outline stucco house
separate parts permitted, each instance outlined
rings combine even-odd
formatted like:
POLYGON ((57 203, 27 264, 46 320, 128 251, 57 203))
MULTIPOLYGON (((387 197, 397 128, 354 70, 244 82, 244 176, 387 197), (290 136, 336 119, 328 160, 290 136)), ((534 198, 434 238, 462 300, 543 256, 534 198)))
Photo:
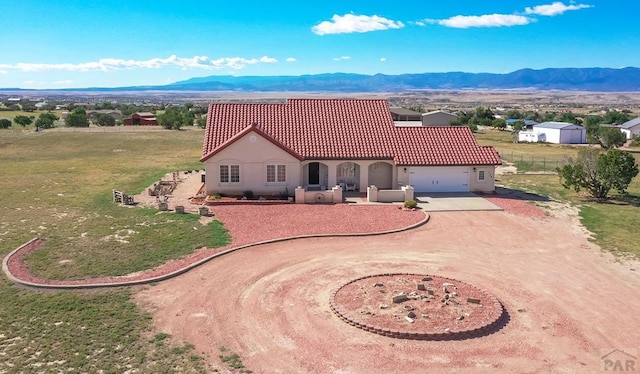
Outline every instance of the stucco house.
POLYGON ((582 144, 586 143, 586 129, 582 126, 564 122, 544 122, 532 126, 532 130, 524 131, 519 132, 518 137, 520 142, 542 142, 560 144, 582 144))
POLYGON ((620 131, 626 134, 627 139, 631 139, 635 136, 640 134, 640 117, 636 118, 626 122, 621 125, 620 126, 620 131))
POLYGON ((306 189, 323 190, 339 185, 348 190, 366 192, 368 186, 374 185, 379 189, 395 189, 411 184, 416 192, 483 191, 494 191, 494 167, 502 162, 494 147, 479 146, 469 127, 405 127, 395 126, 387 100, 334 99, 290 99, 283 103, 246 104, 232 103, 211 103, 209 108, 201 161, 205 166, 205 179, 206 193, 239 194, 249 189, 256 194, 278 194, 286 192, 290 195, 299 185, 306 189))

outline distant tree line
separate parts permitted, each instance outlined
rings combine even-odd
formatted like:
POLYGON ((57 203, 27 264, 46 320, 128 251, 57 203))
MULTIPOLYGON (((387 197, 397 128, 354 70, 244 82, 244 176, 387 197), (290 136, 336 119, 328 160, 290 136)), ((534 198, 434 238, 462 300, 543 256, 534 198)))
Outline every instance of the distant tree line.
POLYGON ((160 125, 168 129, 179 129, 184 126, 190 126, 197 125, 204 129, 206 121, 207 107, 189 102, 183 105, 147 104, 115 103, 107 101, 93 104, 85 103, 51 102, 36 108, 34 102, 23 100, 17 103, 6 101, 0 105, 0 110, 23 111, 23 112, 46 111, 38 116, 32 115, 16 115, 13 120, 6 119, 0 120, 0 129, 10 128, 13 122, 23 128, 33 124, 37 129, 45 129, 54 127, 56 122, 61 119, 52 111, 59 110, 69 111, 64 120, 65 127, 88 127, 92 125, 103 127, 122 125, 122 118, 128 117, 137 112, 150 112, 156 114, 160 125), (117 119, 112 115, 105 113, 87 113, 94 110, 119 110, 122 116, 117 119))

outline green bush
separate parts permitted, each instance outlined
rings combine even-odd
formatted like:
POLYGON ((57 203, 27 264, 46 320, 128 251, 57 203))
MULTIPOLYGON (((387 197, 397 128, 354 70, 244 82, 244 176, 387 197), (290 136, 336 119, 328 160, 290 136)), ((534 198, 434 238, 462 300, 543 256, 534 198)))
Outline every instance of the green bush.
POLYGON ((415 209, 417 207, 418 203, 414 200, 406 200, 404 203, 404 207, 410 209, 415 209))

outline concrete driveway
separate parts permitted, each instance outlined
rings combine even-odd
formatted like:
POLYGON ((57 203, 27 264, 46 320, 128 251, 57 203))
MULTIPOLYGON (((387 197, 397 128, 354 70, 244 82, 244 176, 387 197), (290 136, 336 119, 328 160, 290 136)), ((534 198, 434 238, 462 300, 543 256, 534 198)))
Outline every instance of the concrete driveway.
POLYGON ((416 194, 415 198, 419 205, 419 207, 428 212, 451 211, 501 211, 503 209, 480 196, 476 194, 468 192, 461 192, 459 193, 424 193, 416 194))
MULTIPOLYGON (((422 210, 429 212, 462 211, 502 211, 503 209, 479 195, 468 192, 461 192, 459 193, 419 193, 415 195, 415 199, 422 210)), ((349 204, 368 205, 402 205, 402 202, 391 203, 367 202, 366 194, 358 193, 348 193, 345 197, 345 202, 349 204)))

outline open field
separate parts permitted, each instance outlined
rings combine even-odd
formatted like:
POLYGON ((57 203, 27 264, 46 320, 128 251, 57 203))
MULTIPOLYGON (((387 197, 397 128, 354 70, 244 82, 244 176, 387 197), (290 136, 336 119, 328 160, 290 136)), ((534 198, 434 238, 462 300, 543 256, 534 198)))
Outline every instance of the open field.
MULTIPOLYGON (((35 254, 29 263, 33 271, 43 276, 66 279, 102 274, 126 273, 150 267, 189 252, 202 245, 220 245, 228 240, 225 230, 218 225, 203 226, 192 215, 156 215, 153 210, 121 207, 111 203, 111 190, 115 188, 132 194, 139 192, 169 171, 198 169, 202 130, 142 133, 87 133, 29 132, 0 130, 0 190, 4 192, 0 196, 0 254, 5 255, 14 248, 36 236, 48 238, 49 242, 42 252, 35 254)), ((0 287, 0 372, 13 372, 20 367, 26 372, 99 372, 124 372, 128 368, 139 368, 141 372, 204 372, 205 365, 190 345, 152 332, 149 316, 130 301, 130 292, 126 290, 71 292, 36 292, 15 287, 3 278, 0 287)))

